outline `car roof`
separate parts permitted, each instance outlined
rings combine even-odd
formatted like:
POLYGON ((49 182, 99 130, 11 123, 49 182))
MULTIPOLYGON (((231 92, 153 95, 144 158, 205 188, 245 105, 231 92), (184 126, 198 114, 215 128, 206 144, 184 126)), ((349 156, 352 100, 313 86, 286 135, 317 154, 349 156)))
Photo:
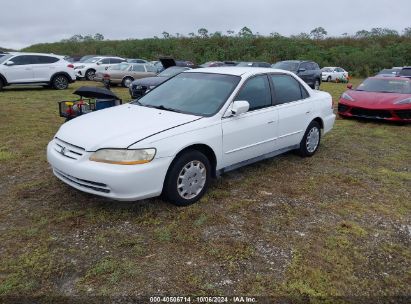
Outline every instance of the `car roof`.
POLYGON ((45 56, 56 56, 54 57, 64 58, 65 56, 55 54, 51 53, 40 53, 24 52, 9 52, 10 55, 28 55, 45 56))
POLYGON ((261 74, 265 73, 282 72, 280 73, 292 74, 291 72, 279 69, 266 68, 262 67, 235 67, 228 66, 224 67, 220 67, 200 68, 191 70, 184 72, 187 73, 187 72, 194 73, 208 73, 221 74, 237 76, 243 76, 245 77, 261 73, 261 74))

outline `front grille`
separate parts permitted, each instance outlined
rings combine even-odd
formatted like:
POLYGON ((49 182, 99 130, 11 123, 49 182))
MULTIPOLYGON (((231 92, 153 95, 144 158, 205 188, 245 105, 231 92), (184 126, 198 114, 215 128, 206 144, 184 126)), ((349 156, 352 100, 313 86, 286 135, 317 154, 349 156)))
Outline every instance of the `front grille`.
POLYGON ((76 160, 81 158, 85 152, 85 149, 81 147, 76 146, 61 140, 56 137, 54 140, 53 145, 54 150, 63 156, 64 156, 71 159, 76 160))
POLYGON ((94 190, 94 191, 106 193, 110 193, 110 189, 106 184, 82 179, 74 177, 59 170, 54 168, 54 170, 55 174, 61 178, 66 181, 68 181, 77 185, 85 188, 94 190))
POLYGON ((383 110, 375 110, 356 108, 352 108, 350 112, 351 112, 352 115, 361 117, 383 119, 387 118, 391 118, 392 116, 390 112, 391 111, 383 110))
POLYGON ((411 110, 399 110, 395 111, 395 114, 402 119, 411 119, 411 110))
POLYGON ((347 105, 341 104, 339 102, 338 107, 338 112, 346 112, 349 108, 347 105))

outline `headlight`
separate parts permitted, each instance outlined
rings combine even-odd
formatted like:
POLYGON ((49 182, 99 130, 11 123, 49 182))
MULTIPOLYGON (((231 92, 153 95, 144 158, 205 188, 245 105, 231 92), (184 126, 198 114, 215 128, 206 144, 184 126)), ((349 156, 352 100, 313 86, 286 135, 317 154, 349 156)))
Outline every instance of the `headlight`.
POLYGON ((355 101, 356 100, 349 95, 350 94, 344 93, 341 95, 341 99, 343 99, 351 101, 355 101))
POLYGON ((411 98, 408 98, 401 100, 394 103, 395 104, 411 104, 411 98))
POLYGON ((147 149, 130 150, 126 149, 102 149, 95 152, 91 155, 90 160, 93 161, 113 164, 126 165, 130 165, 143 164, 152 161, 156 153, 156 149, 152 148, 147 149))

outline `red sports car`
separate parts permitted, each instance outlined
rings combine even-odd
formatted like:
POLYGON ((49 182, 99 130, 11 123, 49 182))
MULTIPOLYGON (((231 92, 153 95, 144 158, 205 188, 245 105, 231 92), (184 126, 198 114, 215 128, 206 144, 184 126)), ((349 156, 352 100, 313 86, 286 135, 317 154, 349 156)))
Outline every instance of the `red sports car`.
POLYGON ((355 89, 352 89, 352 85, 348 85, 349 90, 343 93, 340 98, 338 106, 338 113, 344 117, 359 117, 392 121, 405 122, 411 122, 411 79, 396 77, 369 77, 355 89))

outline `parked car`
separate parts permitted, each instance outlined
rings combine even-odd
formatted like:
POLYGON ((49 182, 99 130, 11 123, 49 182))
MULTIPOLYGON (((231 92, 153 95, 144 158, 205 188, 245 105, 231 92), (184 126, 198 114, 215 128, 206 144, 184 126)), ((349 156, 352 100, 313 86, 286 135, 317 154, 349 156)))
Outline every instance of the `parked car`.
POLYGON ((218 67, 226 65, 223 63, 225 62, 217 61, 209 61, 207 62, 206 62, 200 65, 199 67, 205 68, 208 67, 218 67))
POLYGON ((97 81, 103 81, 104 78, 108 78, 110 83, 116 85, 120 84, 125 87, 128 88, 132 82, 136 79, 138 79, 155 76, 157 72, 156 68, 152 64, 130 63, 122 63, 110 67, 106 70, 97 71, 94 80, 97 81))
POLYGON ((318 64, 312 61, 290 60, 286 61, 281 61, 276 63, 272 65, 273 68, 286 70, 294 73, 306 82, 312 89, 319 90, 321 84, 322 74, 318 64))
POLYGON ((11 53, 5 55, 0 58, 0 91, 4 86, 17 85, 37 85, 50 86, 56 89, 67 89, 70 83, 73 83, 76 79, 73 65, 65 60, 63 56, 49 54, 33 53, 11 53))
POLYGON ((105 57, 99 56, 97 57, 92 57, 87 59, 83 62, 74 64, 74 68, 76 72, 76 76, 81 79, 81 78, 85 78, 87 80, 93 80, 95 76, 96 70, 99 68, 108 68, 108 67, 122 62, 126 62, 126 59, 119 57, 105 57))
POLYGON ((170 67, 165 70, 154 77, 148 77, 136 80, 133 81, 129 87, 129 91, 132 98, 137 99, 135 98, 140 98, 146 94, 149 91, 153 89, 160 84, 164 82, 170 78, 191 68, 187 67, 173 66, 175 67, 170 67))
POLYGON ((349 73, 342 68, 338 67, 325 67, 321 69, 322 75, 322 81, 325 81, 329 82, 333 81, 335 82, 341 80, 348 80, 349 76, 349 73))
POLYGON ((140 99, 131 103, 92 113, 74 119, 63 125, 48 145, 47 158, 55 174, 59 179, 78 190, 118 200, 137 200, 162 195, 169 201, 177 205, 184 206, 196 202, 204 195, 213 177, 239 167, 295 149, 303 156, 313 156, 320 145, 321 136, 331 130, 335 120, 330 93, 311 90, 301 79, 289 72, 263 68, 224 68, 196 69, 185 71, 159 86, 140 99))
POLYGON ((390 69, 384 69, 377 73, 376 76, 387 77, 392 77, 399 76, 399 74, 402 68, 392 68, 390 69))
POLYGON ((270 68, 271 66, 272 65, 266 62, 240 62, 235 65, 238 67, 261 67, 270 68))
POLYGON ((411 78, 411 66, 406 66, 408 67, 404 67, 400 70, 399 75, 399 76, 404 77, 411 78))
POLYGON ((127 62, 130 63, 148 63, 148 61, 143 59, 127 59, 127 62))
POLYGON ((367 78, 356 89, 352 89, 352 84, 348 85, 349 90, 343 93, 340 98, 338 106, 338 113, 343 117, 356 117, 378 119, 390 121, 405 122, 411 122, 411 79, 396 77, 383 77, 379 76, 367 78))
POLYGON ((155 66, 155 67, 157 71, 157 73, 159 73, 163 71, 164 69, 163 65, 162 65, 161 61, 151 61, 150 63, 155 66))

